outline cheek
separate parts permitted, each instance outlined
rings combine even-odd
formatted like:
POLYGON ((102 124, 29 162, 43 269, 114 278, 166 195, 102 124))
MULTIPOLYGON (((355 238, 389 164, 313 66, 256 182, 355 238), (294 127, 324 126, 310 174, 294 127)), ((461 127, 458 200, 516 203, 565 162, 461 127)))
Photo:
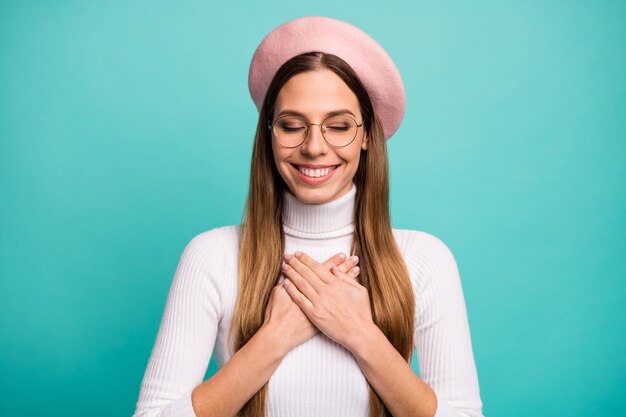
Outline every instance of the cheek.
POLYGON ((285 155, 281 155, 280 153, 275 153, 274 156, 274 162, 278 168, 279 171, 284 171, 286 166, 285 161, 285 155))
POLYGON ((273 153, 274 163, 277 170, 281 177, 285 180, 290 168, 285 161, 289 154, 284 154, 279 151, 281 150, 273 149, 273 153))
POLYGON ((359 144, 355 145, 357 146, 350 146, 350 150, 346 149, 346 152, 341 155, 340 156, 355 169, 358 165, 360 160, 361 148, 359 144))
POLYGON ((272 143, 272 152, 274 161, 276 165, 276 166, 280 166, 281 161, 284 160, 284 156, 282 154, 281 156, 280 150, 276 149, 276 148, 272 143))

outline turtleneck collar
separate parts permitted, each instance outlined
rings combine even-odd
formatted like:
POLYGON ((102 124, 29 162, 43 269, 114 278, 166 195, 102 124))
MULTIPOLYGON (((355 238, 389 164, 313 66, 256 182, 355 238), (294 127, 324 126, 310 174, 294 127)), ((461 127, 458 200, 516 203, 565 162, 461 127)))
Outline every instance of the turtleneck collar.
POLYGON ((309 204, 298 200, 296 196, 289 191, 284 192, 283 224, 285 233, 294 236, 315 239, 324 239, 347 235, 354 232, 354 207, 356 191, 356 185, 352 183, 351 189, 344 195, 334 200, 320 204, 309 204))

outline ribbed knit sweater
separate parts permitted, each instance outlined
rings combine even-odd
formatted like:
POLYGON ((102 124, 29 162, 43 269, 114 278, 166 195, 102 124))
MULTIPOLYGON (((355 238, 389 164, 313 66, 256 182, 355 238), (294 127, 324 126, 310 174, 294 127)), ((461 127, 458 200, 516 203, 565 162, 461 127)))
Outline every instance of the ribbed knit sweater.
MULTIPOLYGON (((191 392, 204 378, 213 352, 220 368, 232 357, 227 338, 238 291, 238 248, 241 225, 230 225, 212 229, 196 235, 186 246, 181 256, 172 281, 158 333, 142 381, 134 417, 196 417, 191 402, 191 392)), ((393 228, 393 233, 408 268, 416 300, 414 342, 421 379, 435 391, 438 403, 436 417, 482 417, 482 407, 464 296, 456 262, 450 250, 441 240, 426 232, 393 228)), ((369 412, 367 381, 350 351, 321 333, 288 352, 269 380, 266 417, 367 417, 369 412)), ((354 228, 353 215, 356 187, 353 183, 350 192, 332 201, 321 204, 305 204, 289 192, 285 192, 283 224, 286 240, 286 253, 301 250, 321 262, 339 252, 349 254, 354 228)))

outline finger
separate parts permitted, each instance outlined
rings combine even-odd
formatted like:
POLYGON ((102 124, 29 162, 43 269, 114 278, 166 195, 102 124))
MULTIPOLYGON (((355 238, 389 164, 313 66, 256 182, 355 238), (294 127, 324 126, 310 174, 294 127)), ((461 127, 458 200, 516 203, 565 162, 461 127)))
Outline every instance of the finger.
POLYGON ((300 292, 296 285, 293 284, 290 279, 286 278, 283 285, 287 292, 295 303, 299 306, 304 313, 309 317, 313 309, 313 305, 309 299, 304 295, 300 292))
POLYGON ((338 266, 341 271, 346 273, 359 262, 358 256, 354 255, 346 258, 344 253, 339 253, 330 258, 322 264, 329 270, 333 266, 338 266))
POLYGON ((322 263, 322 265, 328 269, 329 271, 332 266, 336 266, 342 264, 346 259, 346 255, 343 253, 339 253, 334 255, 322 263))
POLYGON ((331 268, 331 271, 335 277, 336 277, 351 285, 356 286, 361 286, 355 280, 356 276, 358 276, 358 271, 360 271, 359 266, 355 266, 351 271, 357 272, 355 276, 343 272, 337 267, 335 267, 331 268))
POLYGON ((343 272, 347 273, 355 266, 356 266, 359 260, 358 256, 355 255, 348 257, 344 262, 337 266, 343 272))
POLYGON ((285 262, 282 263, 282 270, 286 278, 283 282, 283 287, 288 277, 293 285, 294 284, 300 292, 312 302, 317 302, 319 294, 317 289, 311 284, 312 277, 305 278, 302 274, 307 270, 307 274, 316 275, 311 271, 307 269, 309 268, 294 257, 292 257, 289 264, 285 262), (297 261, 297 268, 293 266, 297 261))
POLYGON ((358 277, 360 272, 360 268, 357 266, 352 267, 347 273, 347 275, 354 279, 356 281, 358 281, 358 277))
POLYGON ((289 264, 301 274, 316 290, 319 294, 323 291, 326 284, 330 283, 333 279, 332 274, 314 259, 305 253, 298 251, 296 251, 290 259, 289 264))

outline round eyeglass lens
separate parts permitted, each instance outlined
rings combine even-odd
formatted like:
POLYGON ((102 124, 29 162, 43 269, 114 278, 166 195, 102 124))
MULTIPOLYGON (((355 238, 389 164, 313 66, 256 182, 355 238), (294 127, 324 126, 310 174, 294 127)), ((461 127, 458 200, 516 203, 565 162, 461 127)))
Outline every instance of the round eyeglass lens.
POLYGON ((300 143, 304 141, 307 128, 306 122, 302 119, 296 116, 285 116, 276 120, 273 125, 273 132, 275 137, 283 146, 292 147, 299 145, 300 143))
MULTIPOLYGON (((358 126, 356 120, 347 115, 335 115, 323 120, 321 128, 323 136, 331 145, 340 147, 348 145, 356 136, 358 126)), ((300 145, 306 138, 309 126, 305 120, 297 116, 288 115, 279 118, 273 123, 272 130, 274 135, 278 142, 287 147, 294 147, 300 145)))
POLYGON ((355 138, 357 131, 357 123, 353 118, 347 115, 337 115, 327 118, 322 125, 322 131, 327 141, 333 145, 338 146, 344 146, 350 143, 355 138))

